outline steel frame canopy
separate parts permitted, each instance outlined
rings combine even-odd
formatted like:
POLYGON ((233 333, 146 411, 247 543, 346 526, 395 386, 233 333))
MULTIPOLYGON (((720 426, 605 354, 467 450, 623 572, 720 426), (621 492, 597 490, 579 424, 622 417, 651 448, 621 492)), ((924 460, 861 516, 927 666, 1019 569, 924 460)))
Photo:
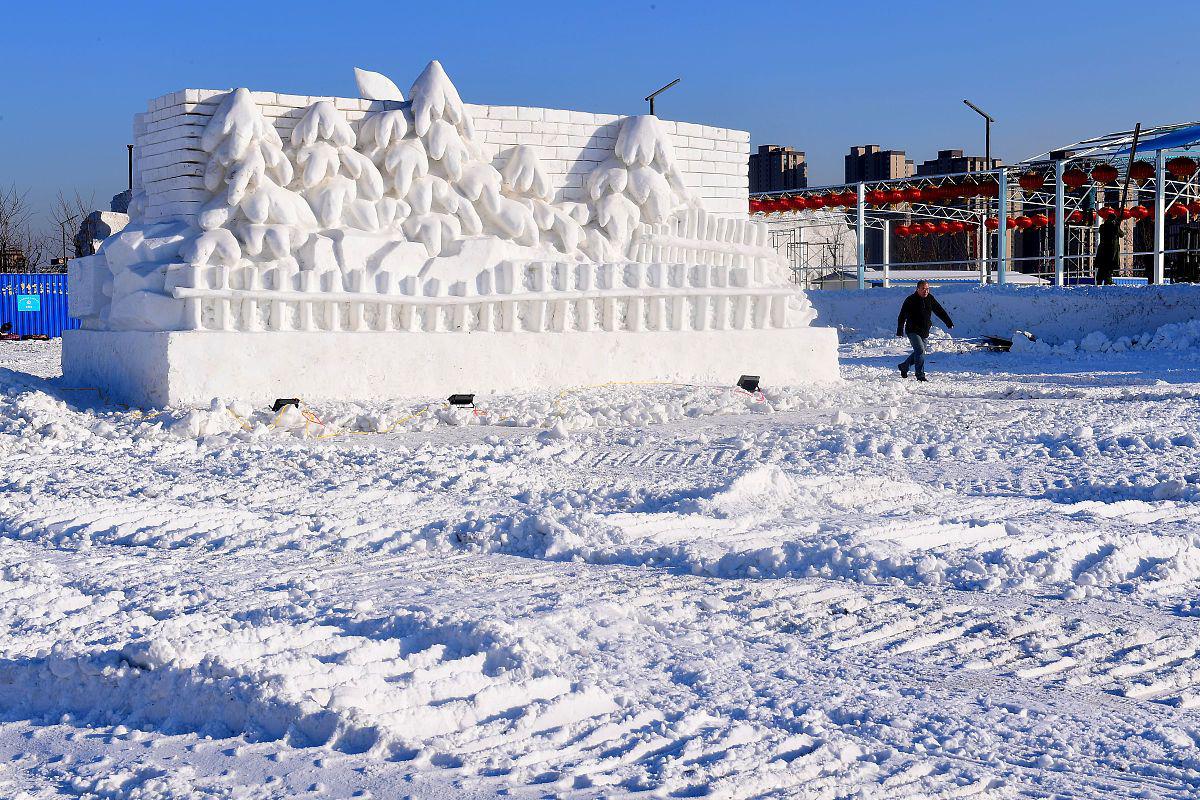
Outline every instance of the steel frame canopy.
MULTIPOLYGON (((1124 180, 1129 173, 1135 133, 1132 129, 1089 138, 993 170, 831 185, 753 194, 750 213, 768 213, 778 222, 800 228, 828 224, 831 215, 805 215, 802 208, 790 208, 795 198, 826 197, 842 198, 852 192, 854 201, 850 206, 835 198, 836 207, 845 207, 844 222, 854 226, 858 239, 858 288, 865 288, 865 229, 883 229, 886 244, 893 219, 915 215, 940 222, 956 221, 996 233, 995 255, 989 258, 981 249, 981 282, 986 282, 986 265, 994 265, 998 284, 1007 283, 1008 228, 1054 227, 1055 284, 1065 284, 1065 245, 1067 228, 1089 229, 1098 224, 1102 209, 1092 214, 1087 206, 1090 189, 1124 180), (912 189, 949 187, 968 187, 966 194, 950 194, 949 201, 969 200, 964 206, 895 198, 912 189), (1064 174, 1072 167, 1090 167, 1108 163, 1117 173, 1107 181, 1096 180, 1088 173, 1084 183, 1072 188, 1064 184, 1064 174), (1015 219, 1008 216, 1012 203, 1021 202, 1023 213, 1015 219), (978 189, 995 183, 995 193, 978 189), (883 202, 872 201, 882 193, 889 198, 883 202), (969 202, 971 197, 981 197, 982 203, 969 202), (1027 214, 1041 209, 1050 213, 1027 214)), ((1200 123, 1190 122, 1141 129, 1135 155, 1153 156, 1152 176, 1135 177, 1142 192, 1153 181, 1154 200, 1153 211, 1139 205, 1118 211, 1123 218, 1154 219, 1153 280, 1159 283, 1165 278, 1165 219, 1167 214, 1200 216, 1200 196, 1200 176, 1192 159, 1175 158, 1191 169, 1168 169, 1167 155, 1200 149, 1200 123)), ((885 244, 883 270, 886 278, 890 266, 885 244)), ((981 244, 991 237, 983 234, 981 244)))

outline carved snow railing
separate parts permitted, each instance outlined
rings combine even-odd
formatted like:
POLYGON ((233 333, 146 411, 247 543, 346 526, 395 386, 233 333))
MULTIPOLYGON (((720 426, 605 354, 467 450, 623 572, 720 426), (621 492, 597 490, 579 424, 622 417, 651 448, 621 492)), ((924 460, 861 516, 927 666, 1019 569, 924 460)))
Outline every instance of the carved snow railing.
POLYGON ((379 292, 363 291, 362 280, 352 280, 352 290, 329 290, 313 272, 291 274, 278 288, 264 286, 257 270, 206 266, 183 266, 185 278, 172 294, 185 302, 184 330, 267 331, 422 331, 426 332, 519 331, 680 331, 790 327, 789 301, 797 297, 795 289, 779 287, 749 287, 749 270, 725 265, 639 264, 570 264, 538 263, 505 264, 481 274, 473 288, 460 283, 443 289, 435 279, 419 285, 414 277, 393 284, 384 278, 379 292))
POLYGON ((713 215, 699 209, 690 209, 673 216, 664 223, 642 225, 634 236, 628 255, 631 260, 650 263, 680 263, 753 268, 755 281, 762 281, 764 261, 778 259, 778 253, 769 246, 769 232, 766 224, 750 219, 713 215))

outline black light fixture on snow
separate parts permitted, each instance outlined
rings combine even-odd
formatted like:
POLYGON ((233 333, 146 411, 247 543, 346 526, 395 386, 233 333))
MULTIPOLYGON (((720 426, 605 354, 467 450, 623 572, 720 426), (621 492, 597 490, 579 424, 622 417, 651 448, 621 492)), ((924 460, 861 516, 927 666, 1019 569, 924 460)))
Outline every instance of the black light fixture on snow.
POLYGON ((295 406, 298 409, 300 401, 299 398, 278 398, 273 402, 271 409, 274 412, 278 412, 289 405, 295 406))
POLYGON ((742 375, 739 379, 736 385, 740 389, 747 392, 752 393, 758 390, 760 382, 760 377, 751 375, 742 375))
POLYGON ((448 403, 452 406, 457 407, 469 407, 474 405, 474 394, 452 394, 448 399, 448 403))

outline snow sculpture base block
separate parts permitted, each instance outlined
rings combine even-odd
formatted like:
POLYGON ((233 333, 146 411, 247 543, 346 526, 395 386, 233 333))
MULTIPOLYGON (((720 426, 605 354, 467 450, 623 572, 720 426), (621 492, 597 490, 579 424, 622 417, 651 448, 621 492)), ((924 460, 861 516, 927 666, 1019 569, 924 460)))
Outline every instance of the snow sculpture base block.
POLYGON ((838 379, 837 332, 831 328, 745 329, 747 330, 537 333, 485 332, 418 335, 408 342, 405 334, 374 332, 153 332, 77 330, 64 332, 63 373, 68 385, 103 387, 105 399, 140 407, 208 404, 213 397, 268 402, 279 397, 300 397, 306 400, 375 400, 414 397, 444 397, 457 392, 489 393, 554 389, 616 381, 654 381, 732 386, 742 374, 760 375, 765 386, 799 385, 838 379))

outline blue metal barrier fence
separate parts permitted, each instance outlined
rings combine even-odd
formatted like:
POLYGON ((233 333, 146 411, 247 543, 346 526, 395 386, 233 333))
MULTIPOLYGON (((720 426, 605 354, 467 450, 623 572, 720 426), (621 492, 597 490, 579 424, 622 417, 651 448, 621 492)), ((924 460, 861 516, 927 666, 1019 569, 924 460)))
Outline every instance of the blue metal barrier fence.
POLYGON ((63 331, 80 328, 79 320, 71 318, 68 313, 67 274, 48 274, 0 273, 0 323, 7 322, 12 323, 12 332, 21 335, 44 335, 52 337, 61 337, 63 331))

